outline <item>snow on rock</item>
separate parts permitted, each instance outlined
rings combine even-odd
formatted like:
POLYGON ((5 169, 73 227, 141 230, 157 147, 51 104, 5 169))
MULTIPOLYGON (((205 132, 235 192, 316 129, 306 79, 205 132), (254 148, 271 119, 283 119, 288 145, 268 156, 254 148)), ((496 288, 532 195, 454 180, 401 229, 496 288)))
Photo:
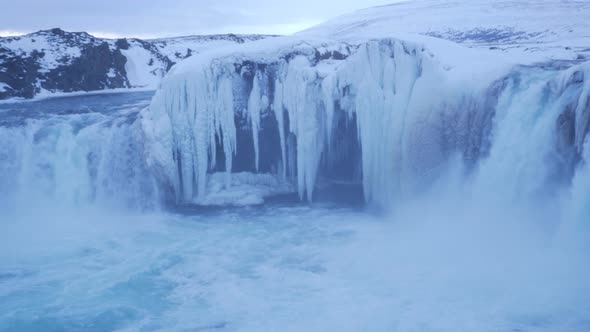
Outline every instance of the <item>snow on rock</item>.
POLYGON ((185 58, 189 57, 193 54, 200 53, 207 50, 213 49, 260 40, 271 37, 267 35, 252 35, 230 34, 224 35, 187 36, 146 40, 155 46, 162 55, 176 62, 185 58))
POLYGON ((148 50, 132 42, 128 49, 121 50, 121 52, 126 58, 125 69, 129 83, 132 87, 146 87, 154 89, 157 88, 159 82, 165 73, 166 64, 159 60, 155 60, 152 53, 148 50))
POLYGON ((0 92, 4 92, 10 90, 8 89, 12 89, 11 88, 8 84, 0 82, 0 92))
POLYGON ((174 64, 204 50, 243 43, 269 37, 258 35, 231 35, 193 36, 150 40, 130 39, 104 39, 94 37, 84 32, 69 32, 58 29, 50 29, 22 36, 0 38, 0 82, 13 86, 10 91, 0 92, 0 99, 17 98, 32 98, 41 93, 56 93, 128 88, 156 89, 161 79, 174 64))
POLYGON ((101 42, 87 33, 70 33, 57 29, 52 30, 41 31, 22 37, 10 37, 2 38, 2 47, 11 50, 18 56, 28 57, 40 52, 44 53, 43 61, 40 64, 40 71, 47 72, 63 64, 71 64, 73 60, 81 55, 81 45, 90 44, 97 46, 101 42))

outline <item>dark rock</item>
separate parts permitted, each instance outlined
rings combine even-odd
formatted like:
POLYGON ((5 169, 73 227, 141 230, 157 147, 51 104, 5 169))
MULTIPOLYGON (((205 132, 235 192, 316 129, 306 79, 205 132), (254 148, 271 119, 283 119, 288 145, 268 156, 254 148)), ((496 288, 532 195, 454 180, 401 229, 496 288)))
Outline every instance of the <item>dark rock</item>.
POLYGON ((115 44, 117 47, 118 48, 122 50, 126 50, 129 49, 130 45, 127 39, 123 38, 122 39, 118 39, 115 44))

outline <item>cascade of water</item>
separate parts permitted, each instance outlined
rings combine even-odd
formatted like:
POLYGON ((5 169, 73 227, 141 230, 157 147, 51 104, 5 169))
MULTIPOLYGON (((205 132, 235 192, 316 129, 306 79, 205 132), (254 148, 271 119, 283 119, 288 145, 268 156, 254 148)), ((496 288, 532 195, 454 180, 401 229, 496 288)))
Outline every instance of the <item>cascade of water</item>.
POLYGON ((121 114, 112 114, 86 111, 69 114, 52 114, 52 107, 58 107, 61 113, 66 107, 63 101, 38 102, 47 105, 47 114, 40 116, 26 116, 22 122, 10 123, 10 112, 3 113, 4 120, 0 126, 0 196, 3 202, 20 206, 40 204, 62 207, 76 207, 95 204, 115 208, 149 209, 157 207, 160 202, 157 186, 146 165, 140 127, 136 120, 137 111, 121 114))

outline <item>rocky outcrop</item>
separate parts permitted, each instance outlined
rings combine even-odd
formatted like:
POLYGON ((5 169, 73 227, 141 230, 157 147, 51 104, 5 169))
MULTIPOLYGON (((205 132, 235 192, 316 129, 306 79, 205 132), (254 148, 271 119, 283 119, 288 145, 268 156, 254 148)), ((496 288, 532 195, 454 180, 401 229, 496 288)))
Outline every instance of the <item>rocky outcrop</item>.
POLYGON ((80 57, 73 60, 71 64, 59 66, 59 67, 50 71, 46 76, 46 81, 42 83, 42 88, 52 91, 58 91, 69 92, 82 90, 87 91, 130 87, 125 68, 126 59, 119 49, 110 49, 109 44, 105 42, 97 46, 91 45, 82 48, 80 57))
POLYGON ((259 35, 233 35, 193 36, 150 40, 130 39, 121 39, 115 40, 97 38, 84 32, 69 32, 58 29, 52 29, 17 37, 0 38, 0 99, 19 98, 32 98, 41 93, 70 92, 125 88, 157 88, 160 80, 174 64, 205 49, 230 44, 243 43, 268 37, 259 35))

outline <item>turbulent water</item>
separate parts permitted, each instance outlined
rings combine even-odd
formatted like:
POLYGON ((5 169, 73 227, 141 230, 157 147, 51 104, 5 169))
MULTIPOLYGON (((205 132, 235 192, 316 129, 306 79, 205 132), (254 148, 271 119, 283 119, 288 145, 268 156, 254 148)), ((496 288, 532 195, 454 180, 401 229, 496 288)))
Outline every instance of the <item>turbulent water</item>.
MULTIPOLYGON (((82 96, 0 106, 0 331, 403 331, 578 332, 590 330, 590 277, 587 215, 587 202, 590 171, 583 165, 567 171, 558 170, 568 180, 552 177, 553 163, 547 163, 535 173, 538 158, 555 157, 546 128, 553 128, 561 107, 532 107, 540 100, 533 90, 553 74, 534 73, 523 80, 514 75, 512 92, 498 97, 506 110, 530 106, 532 118, 519 118, 512 112, 496 115, 495 144, 479 165, 485 177, 463 178, 463 162, 450 162, 433 184, 416 199, 410 199, 395 208, 392 214, 360 207, 360 198, 325 203, 325 197, 347 196, 342 192, 319 192, 313 205, 288 198, 264 206, 233 208, 165 207, 167 189, 160 186, 146 161, 139 120, 152 95, 148 93, 82 96), (510 145, 516 138, 523 145, 510 145)), ((579 157, 589 158, 589 147, 579 157)), ((564 94, 578 92, 577 85, 564 94)))
POLYGON ((110 216, 72 213, 60 215, 48 220, 32 212, 4 223, 0 244, 0 330, 7 331, 399 331, 585 331, 590 327, 589 314, 590 289, 586 257, 574 257, 565 251, 549 249, 538 229, 502 224, 482 226, 473 218, 456 215, 454 221, 424 213, 396 221, 349 209, 320 206, 276 206, 220 211, 197 215, 181 214, 130 216, 110 216), (51 227, 42 226, 51 221, 51 227))
POLYGON ((39 203, 66 207, 96 204, 113 208, 138 208, 153 207, 159 203, 157 188, 146 168, 141 136, 136 121, 140 110, 148 105, 153 92, 99 95, 50 99, 31 103, 0 104, 0 191, 1 203, 30 205, 39 203))

